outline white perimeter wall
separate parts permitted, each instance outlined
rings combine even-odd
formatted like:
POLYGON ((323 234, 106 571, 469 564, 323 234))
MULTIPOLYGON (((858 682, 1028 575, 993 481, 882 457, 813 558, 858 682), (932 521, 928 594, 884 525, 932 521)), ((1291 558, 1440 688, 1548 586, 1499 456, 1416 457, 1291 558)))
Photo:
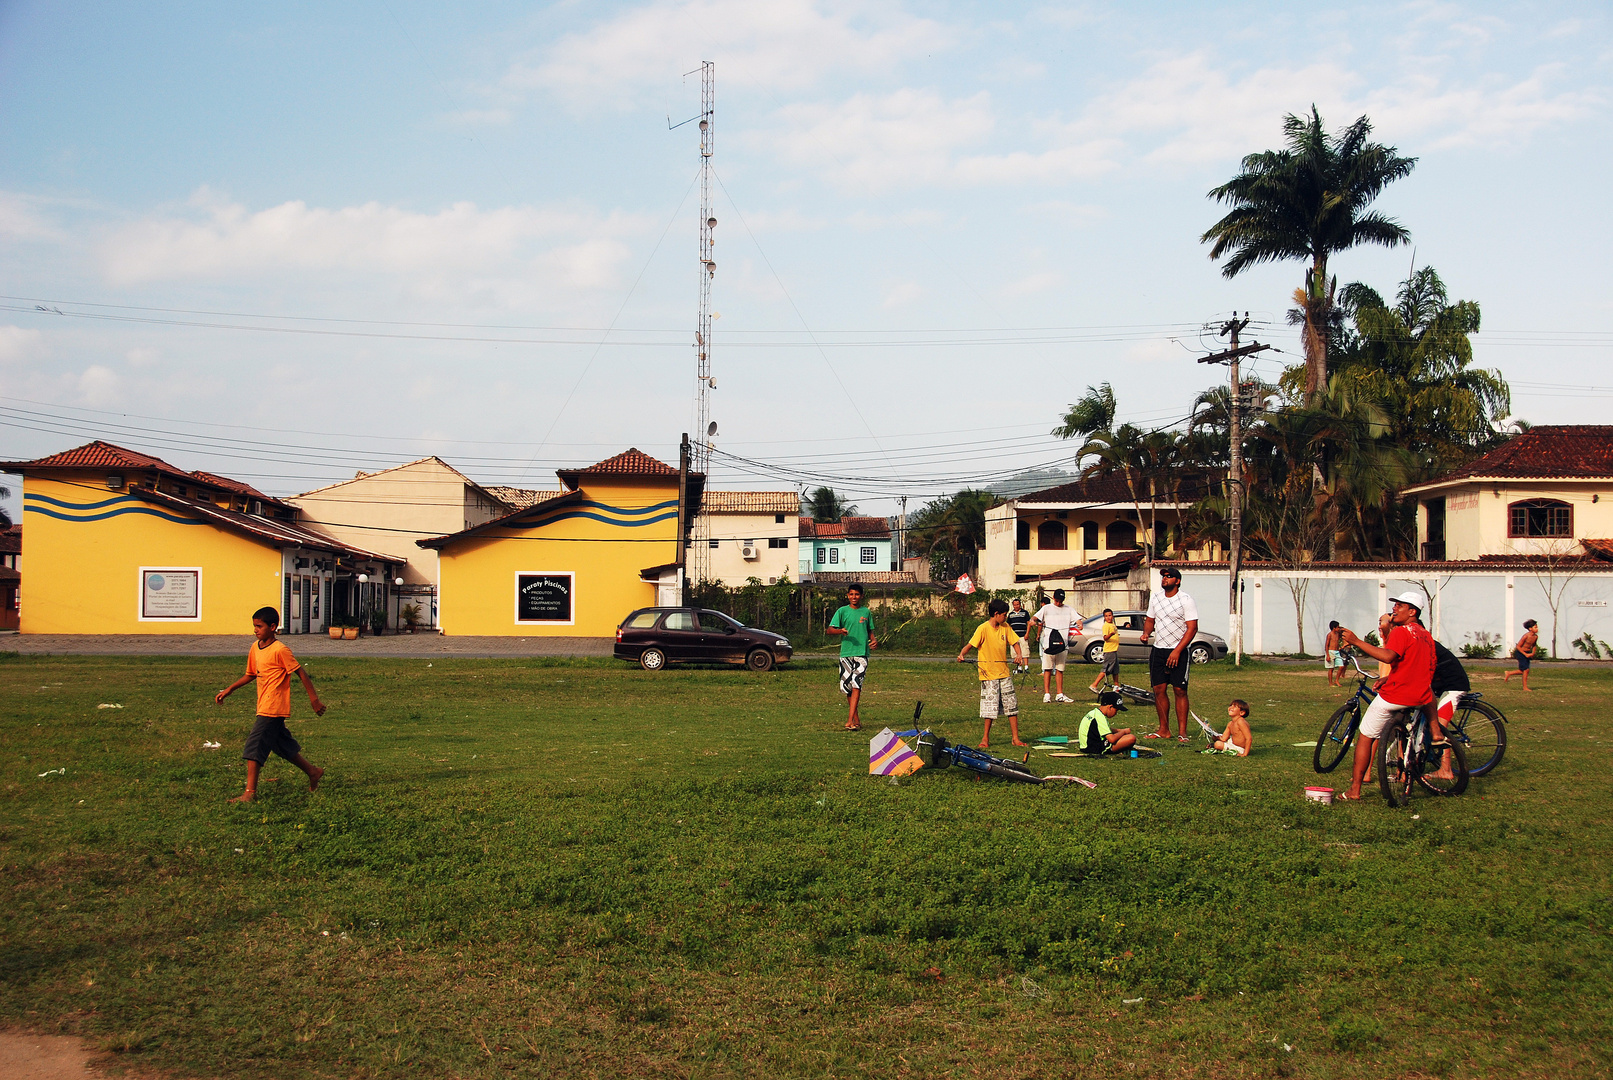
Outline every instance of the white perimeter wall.
MULTIPOLYGON (((1545 590, 1562 591, 1554 657, 1580 657, 1570 642, 1587 631, 1598 640, 1613 641, 1613 570, 1587 572, 1550 581, 1546 575, 1525 571, 1466 572, 1418 577, 1395 576, 1375 571, 1325 571, 1299 572, 1261 571, 1243 574, 1244 651, 1248 653, 1292 653, 1301 650, 1293 582, 1309 582, 1303 596, 1304 652, 1319 655, 1329 621, 1336 620, 1362 635, 1376 628, 1378 614, 1388 610, 1387 599, 1409 586, 1420 586, 1433 600, 1423 620, 1443 644, 1457 652, 1480 631, 1501 637, 1503 657, 1522 633, 1523 620, 1538 619, 1542 645, 1551 647, 1552 615, 1545 590)), ((1226 637, 1228 633, 1228 573, 1224 568, 1201 571, 1183 568, 1183 588, 1193 596, 1200 612, 1200 629, 1226 637)), ((1151 575, 1157 588, 1157 570, 1151 575)))

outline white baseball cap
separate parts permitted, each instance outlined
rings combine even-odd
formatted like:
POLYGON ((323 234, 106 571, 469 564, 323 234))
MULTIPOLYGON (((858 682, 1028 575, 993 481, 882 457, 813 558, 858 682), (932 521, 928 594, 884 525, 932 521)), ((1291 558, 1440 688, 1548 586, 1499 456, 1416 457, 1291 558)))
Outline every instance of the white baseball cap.
POLYGON ((1426 609, 1428 605, 1427 596, 1420 588, 1413 587, 1407 589, 1399 595, 1390 597, 1391 603, 1404 603, 1415 608, 1420 612, 1426 609))

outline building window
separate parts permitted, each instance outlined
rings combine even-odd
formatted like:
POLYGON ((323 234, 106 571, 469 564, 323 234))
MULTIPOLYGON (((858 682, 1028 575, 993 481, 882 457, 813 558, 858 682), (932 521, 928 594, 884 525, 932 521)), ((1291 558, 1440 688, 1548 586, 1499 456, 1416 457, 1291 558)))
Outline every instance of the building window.
POLYGON ((769 549, 787 549, 789 545, 788 537, 770 537, 768 545, 769 549))
POLYGON ((1105 545, 1108 550, 1117 551, 1133 550, 1137 545, 1137 532, 1136 527, 1125 521, 1115 521, 1106 528, 1105 545))
POLYGON ((839 549, 837 547, 829 549, 829 562, 832 564, 838 564, 839 560, 839 549))
POLYGON ((1038 528, 1038 548, 1042 550, 1065 550, 1067 546, 1067 530, 1065 525, 1055 520, 1041 522, 1038 528))
POLYGON ((1016 549, 1022 551, 1030 549, 1030 526, 1028 521, 1020 520, 1016 522, 1016 549))
POLYGON ((714 539, 708 541, 708 545, 710 549, 718 549, 720 545, 720 541, 714 539))
POLYGON ((877 562, 877 547, 862 547, 860 550, 860 560, 863 565, 871 565, 877 562))
POLYGON ((775 514, 775 524, 783 524, 786 520, 786 514, 775 514))
POLYGON ((1090 551, 1099 549, 1099 526, 1097 522, 1088 520, 1080 526, 1082 534, 1082 549, 1090 551))
POLYGON ((1567 538, 1573 536, 1572 509, 1570 504, 1558 500, 1536 499, 1509 504, 1509 536, 1515 538, 1567 538))
POLYGON ((820 566, 826 562, 826 549, 820 548, 816 550, 816 561, 820 566))

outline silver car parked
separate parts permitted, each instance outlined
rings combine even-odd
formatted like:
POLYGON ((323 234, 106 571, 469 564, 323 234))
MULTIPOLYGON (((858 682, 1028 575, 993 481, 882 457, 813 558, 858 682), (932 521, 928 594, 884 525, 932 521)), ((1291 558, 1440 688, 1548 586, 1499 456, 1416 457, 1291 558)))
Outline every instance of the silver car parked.
MULTIPOLYGON (((1151 645, 1140 642, 1145 620, 1145 613, 1141 611, 1115 611, 1114 618, 1120 637, 1119 654, 1122 662, 1145 662, 1150 658, 1151 645)), ((1081 656, 1089 663, 1100 664, 1103 658, 1102 617, 1100 612, 1085 619, 1083 633, 1072 640, 1069 647, 1072 654, 1081 656)), ((1226 657, 1229 645, 1221 637, 1200 630, 1187 650, 1192 663, 1199 664, 1226 657)))

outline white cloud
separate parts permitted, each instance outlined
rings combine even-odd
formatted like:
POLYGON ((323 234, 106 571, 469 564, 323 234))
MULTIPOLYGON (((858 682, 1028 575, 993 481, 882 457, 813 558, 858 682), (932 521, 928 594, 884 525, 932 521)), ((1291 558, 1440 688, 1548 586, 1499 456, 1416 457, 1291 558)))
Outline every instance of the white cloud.
POLYGON ((948 101, 933 90, 902 89, 886 95, 858 94, 837 105, 793 105, 781 111, 782 119, 792 130, 778 136, 776 146, 789 163, 818 169, 840 186, 857 189, 944 182, 955 176, 957 151, 986 139, 994 125, 989 96, 983 92, 966 99, 948 101))
POLYGON ((886 292, 882 302, 882 307, 889 309, 903 306, 921 297, 925 291, 916 282, 904 281, 893 284, 886 292))
POLYGON ((720 79, 775 89, 794 89, 813 85, 837 70, 885 74, 906 59, 950 47, 957 33, 937 22, 908 15, 891 5, 851 2, 826 5, 809 0, 686 0, 650 3, 586 31, 565 36, 540 55, 511 67, 504 85, 517 90, 542 89, 578 104, 627 104, 643 86, 671 87, 703 60, 714 60, 720 79))
POLYGON ((1080 204, 1064 200, 1050 200, 1042 202, 1024 205, 1022 211, 1031 216, 1047 221, 1077 227, 1085 227, 1105 219, 1110 215, 1104 207, 1090 204, 1080 204))
POLYGON ((1418 137, 1421 149, 1480 143, 1493 147, 1519 143, 1541 127, 1580 118, 1603 102, 1595 90, 1564 91, 1552 89, 1563 70, 1555 65, 1539 67, 1526 78, 1512 82, 1491 78, 1461 85, 1436 73, 1439 64, 1431 62, 1385 86, 1364 91, 1364 77, 1331 60, 1299 67, 1269 66, 1230 76, 1225 61, 1201 51, 1157 61, 1144 74, 1091 102, 1066 130, 1071 139, 1124 141, 1135 148, 1144 163, 1177 165, 1235 160, 1255 146, 1276 146, 1281 138, 1277 118, 1288 113, 1303 113, 1314 102, 1331 130, 1367 114, 1378 138, 1394 143, 1418 137))
POLYGON ((131 367, 138 369, 152 366, 161 358, 160 350, 150 347, 136 347, 126 352, 126 359, 131 367))
POLYGON ((121 380, 117 374, 107 367, 100 365, 92 365, 76 379, 76 389, 81 402, 87 406, 98 407, 115 403, 118 399, 121 380))
POLYGON ((15 240, 53 239, 59 237, 59 230, 39 211, 38 200, 16 193, 0 191, 0 235, 15 240))
POLYGON ((124 286, 162 280, 243 277, 313 271, 386 275, 401 279, 412 294, 435 298, 463 294, 501 303, 541 282, 576 289, 609 288, 630 250, 621 237, 644 232, 649 221, 624 213, 600 214, 584 207, 506 207, 483 210, 468 201, 431 214, 375 203, 326 209, 295 201, 257 211, 216 198, 204 189, 192 202, 191 212, 154 215, 116 230, 100 249, 101 268, 108 281, 124 286))
POLYGON ((39 356, 43 351, 43 336, 40 331, 13 325, 2 325, 0 329, 0 364, 12 364, 39 356))
POLYGON ((1057 287, 1062 281, 1062 276, 1049 270, 1030 274, 1001 286, 998 290, 999 295, 1005 298, 1024 296, 1044 292, 1057 287))

